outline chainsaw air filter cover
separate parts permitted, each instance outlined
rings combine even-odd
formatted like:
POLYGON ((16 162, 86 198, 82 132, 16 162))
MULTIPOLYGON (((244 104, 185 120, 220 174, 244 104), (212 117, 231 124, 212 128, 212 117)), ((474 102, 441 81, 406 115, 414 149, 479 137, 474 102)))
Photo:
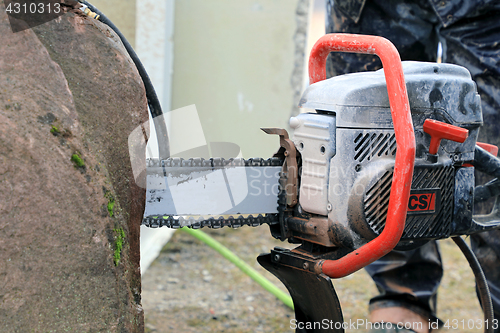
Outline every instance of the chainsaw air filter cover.
MULTIPOLYGON (((314 215, 327 216, 330 229, 337 231, 329 235, 331 242, 337 246, 358 247, 377 236, 384 228, 391 186, 394 161, 397 148, 383 69, 373 72, 356 73, 339 76, 313 84, 305 91, 299 106, 316 110, 316 113, 301 114, 291 120, 291 126, 295 129, 293 140, 302 156, 301 184, 299 202, 303 210, 314 215)), ((457 65, 417 62, 403 62, 403 66, 416 140, 416 160, 405 228, 399 248, 410 245, 417 241, 449 237, 470 225, 472 217, 474 179, 473 168, 462 166, 474 160, 474 150, 479 129, 482 124, 482 116, 479 95, 468 71, 457 65), (429 158, 430 136, 422 130, 425 119, 431 119, 468 129, 470 134, 464 143, 441 140, 437 155, 429 158)))

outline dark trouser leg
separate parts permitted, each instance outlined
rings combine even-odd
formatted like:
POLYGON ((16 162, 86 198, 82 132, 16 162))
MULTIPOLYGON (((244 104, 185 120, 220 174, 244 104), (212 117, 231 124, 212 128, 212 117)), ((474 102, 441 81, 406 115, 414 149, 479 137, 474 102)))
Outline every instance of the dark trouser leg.
MULTIPOLYGON (((479 135, 479 141, 490 143, 500 146, 500 4, 496 4, 486 13, 480 14, 461 20, 449 27, 441 29, 440 34, 443 41, 444 61, 457 64, 466 67, 471 73, 473 79, 476 83, 481 97, 484 124, 479 135)), ((471 245, 485 273, 491 293, 496 318, 500 319, 500 230, 471 236, 471 245)), ((476 173, 477 184, 481 184, 490 179, 490 177, 476 173)), ((485 207, 477 207, 477 213, 487 213, 485 207)))
POLYGON ((500 3, 493 6, 488 13, 474 17, 463 19, 446 28, 442 28, 439 33, 443 44, 443 61, 460 65, 465 67, 470 71, 472 78, 476 83, 481 97, 484 122, 485 127, 481 130, 480 139, 500 146, 500 26, 500 3))
POLYGON ((385 307, 401 306, 409 309, 421 315, 425 318, 436 319, 437 292, 443 273, 439 249, 435 241, 426 244, 419 248, 408 251, 393 251, 374 263, 366 267, 366 270, 375 282, 381 294, 370 301, 370 309, 385 307))
MULTIPOLYGON (((494 4, 489 10, 482 13, 469 13, 470 18, 463 19, 446 28, 441 28, 439 33, 444 49, 444 61, 461 65, 469 69, 481 95, 484 123, 479 140, 500 146, 500 42, 500 4, 494 4)), ((355 23, 342 12, 329 0, 327 7, 327 33, 336 32, 343 32, 378 35, 388 38, 397 46, 403 60, 435 61, 436 48, 438 39, 435 29, 441 25, 426 0, 414 1, 381 0, 367 1, 359 22, 355 23)), ((410 252, 393 252, 367 268, 382 294, 374 298, 371 306, 390 306, 391 302, 405 303, 417 312, 421 310, 435 313, 435 294, 441 278, 442 270, 438 251, 435 243, 429 243, 426 247, 410 252), (404 278, 404 272, 416 271, 429 274, 408 279, 404 278), (413 280, 423 279, 421 285, 415 286, 413 280)), ((496 318, 500 318, 500 231, 471 236, 472 247, 485 271, 492 295, 496 318)), ((326 72, 331 76, 352 72, 380 69, 381 65, 376 56, 335 53, 330 56, 326 72)), ((478 184, 484 183, 485 178, 480 175, 478 184)))
MULTIPOLYGON (((326 33, 340 32, 382 36, 388 39, 397 47, 402 60, 431 61, 436 61, 438 39, 435 29, 435 25, 438 21, 426 0, 407 0, 403 1, 387 0, 367 1, 359 21, 356 23, 337 8, 333 0, 328 0, 327 5, 327 20, 326 33)), ((381 62, 377 56, 346 53, 331 53, 327 65, 327 75, 332 76, 355 72, 376 70, 381 68, 381 62)))
MULTIPOLYGON (((493 230, 495 231, 486 232, 471 236, 471 246, 483 270, 488 283, 492 299, 493 306, 496 320, 500 318, 500 268, 499 270, 500 262, 500 230, 493 230)), ((500 328, 494 331, 496 332, 500 332, 500 328)))

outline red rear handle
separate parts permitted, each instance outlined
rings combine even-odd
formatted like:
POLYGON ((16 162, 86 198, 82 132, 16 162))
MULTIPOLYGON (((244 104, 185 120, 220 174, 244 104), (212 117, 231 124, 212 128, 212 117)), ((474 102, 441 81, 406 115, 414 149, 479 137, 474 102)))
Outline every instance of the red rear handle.
MULTIPOLYGON (((498 156, 498 147, 494 145, 486 143, 480 142, 476 142, 476 145, 480 147, 485 150, 491 154, 496 157, 498 156)), ((464 167, 473 167, 473 165, 468 163, 463 164, 464 167)))
POLYGON ((329 52, 342 52, 376 54, 381 60, 383 66, 397 145, 394 170, 388 210, 385 227, 379 236, 356 250, 337 260, 324 260, 319 263, 318 270, 332 278, 340 278, 355 272, 385 255, 395 247, 401 238, 405 224, 415 158, 415 139, 409 104, 400 56, 394 45, 388 40, 382 37, 347 34, 328 34, 319 39, 313 47, 309 62, 309 78, 311 84, 326 79, 326 60, 329 52))
POLYGON ((491 144, 480 142, 476 142, 476 145, 487 151, 491 154, 495 156, 495 158, 498 154, 498 150, 499 150, 497 146, 491 144))

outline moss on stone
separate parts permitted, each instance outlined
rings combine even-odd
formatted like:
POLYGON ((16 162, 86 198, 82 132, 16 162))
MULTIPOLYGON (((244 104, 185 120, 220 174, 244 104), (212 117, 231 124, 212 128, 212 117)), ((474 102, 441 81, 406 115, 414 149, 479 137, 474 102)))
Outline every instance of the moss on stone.
POLYGON ((109 213, 109 214, 112 218, 114 214, 114 209, 115 201, 113 197, 109 197, 108 200, 107 209, 109 213))
POLYGON ((104 197, 108 199, 107 209, 110 217, 113 217, 114 215, 115 198, 114 198, 113 194, 104 187, 103 186, 104 193, 104 197))
POLYGON ((62 133, 61 132, 58 127, 57 127, 53 125, 51 127, 50 133, 54 135, 54 136, 58 136, 62 133))
POLYGON ((74 153, 71 157, 71 161, 75 164, 75 167, 82 168, 85 166, 84 160, 81 157, 78 153, 74 153))
POLYGON ((112 230, 115 232, 115 248, 114 252, 113 259, 115 266, 118 266, 119 263, 121 258, 121 253, 122 249, 125 239, 125 233, 123 229, 124 228, 116 228, 112 230))

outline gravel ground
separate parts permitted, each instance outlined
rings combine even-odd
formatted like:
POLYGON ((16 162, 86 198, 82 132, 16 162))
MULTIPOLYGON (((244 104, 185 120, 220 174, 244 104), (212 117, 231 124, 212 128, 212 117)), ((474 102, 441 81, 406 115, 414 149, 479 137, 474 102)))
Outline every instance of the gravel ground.
MULTIPOLYGON (((285 332, 293 316, 293 312, 216 252, 193 237, 181 231, 177 231, 158 257, 143 276, 143 304, 146 315, 146 332, 285 332)), ((232 250, 241 258, 285 291, 287 290, 275 277, 260 267, 256 260, 257 255, 277 245, 287 245, 271 238, 267 225, 257 228, 243 227, 237 230, 226 228, 219 230, 202 229, 232 250)))
MULTIPOLYGON (((146 332, 225 332, 229 333, 262 332, 292 332, 289 321, 295 317, 293 312, 238 269, 213 250, 188 234, 178 230, 143 276, 142 285, 142 301, 146 317, 146 332)), ((461 253, 450 240, 440 241, 445 269, 445 275, 440 289, 438 314, 443 321, 456 319, 459 321, 464 320, 466 326, 469 319, 477 320, 483 318, 474 290, 473 275, 461 253)), ((271 237, 267 225, 258 228, 244 227, 236 230, 225 228, 218 230, 202 229, 230 249, 283 290, 286 291, 285 287, 272 275, 259 266, 256 260, 257 255, 268 251, 275 246, 292 247, 271 237)), ((347 277, 333 282, 343 308, 344 320, 367 319, 367 305, 369 298, 376 294, 376 288, 366 273, 362 270, 347 277)), ((480 332, 482 329, 470 329, 466 328, 448 331, 459 332, 480 332)), ((355 332, 366 332, 360 329, 355 332)))

